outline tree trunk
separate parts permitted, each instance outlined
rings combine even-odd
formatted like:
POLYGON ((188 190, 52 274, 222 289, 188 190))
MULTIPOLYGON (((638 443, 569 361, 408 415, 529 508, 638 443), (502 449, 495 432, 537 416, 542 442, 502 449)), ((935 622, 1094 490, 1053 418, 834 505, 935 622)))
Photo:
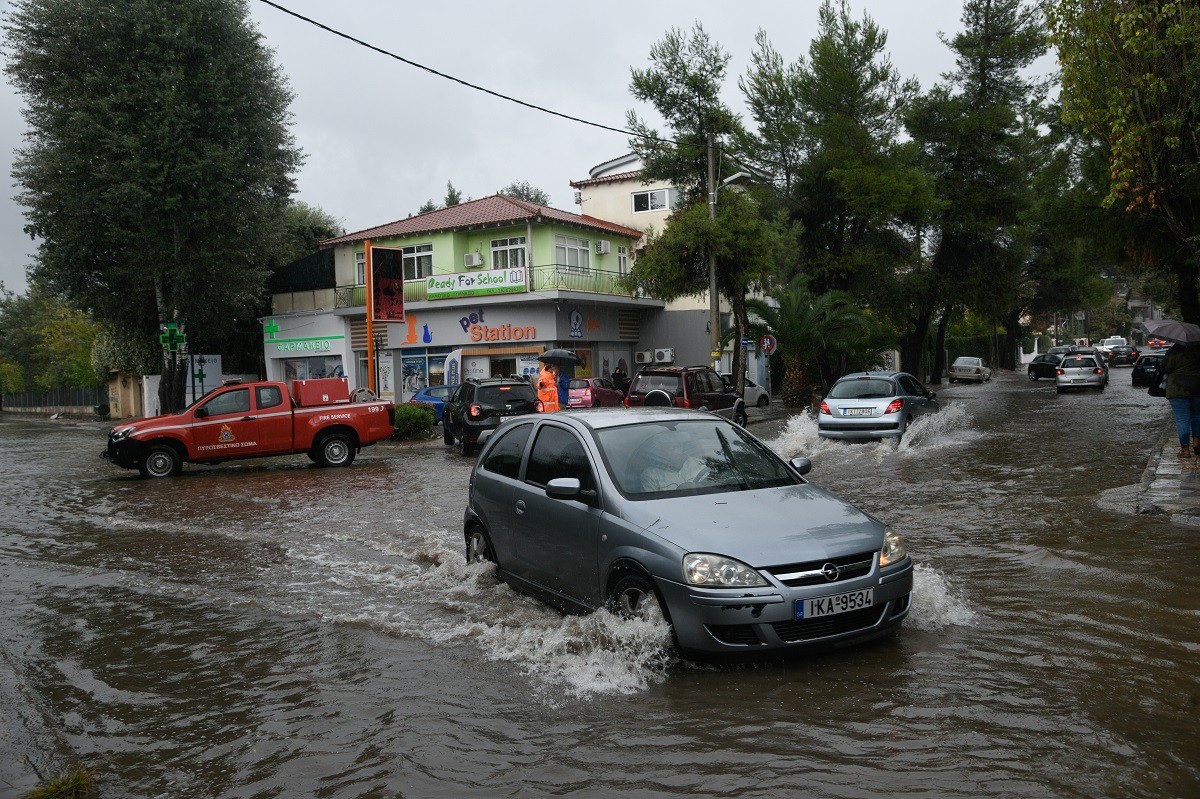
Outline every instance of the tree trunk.
POLYGON ((940 385, 942 381, 942 375, 946 369, 945 345, 949 319, 949 312, 944 312, 939 322, 935 336, 935 348, 932 371, 929 380, 929 384, 940 385))
POLYGON ((802 362, 797 358, 785 358, 785 363, 781 393, 781 398, 785 407, 805 408, 809 404, 810 398, 807 375, 802 362))
POLYGON ((740 393, 743 389, 743 378, 746 371, 746 350, 741 344, 742 339, 747 337, 749 327, 745 296, 733 291, 734 296, 730 297, 731 309, 734 321, 734 334, 731 373, 736 390, 740 393))
POLYGON ((1177 283, 1177 300, 1180 311, 1180 320, 1200 325, 1200 294, 1198 294, 1198 283, 1200 283, 1200 253, 1193 253, 1188 257, 1183 257, 1176 259, 1174 271, 1177 283))

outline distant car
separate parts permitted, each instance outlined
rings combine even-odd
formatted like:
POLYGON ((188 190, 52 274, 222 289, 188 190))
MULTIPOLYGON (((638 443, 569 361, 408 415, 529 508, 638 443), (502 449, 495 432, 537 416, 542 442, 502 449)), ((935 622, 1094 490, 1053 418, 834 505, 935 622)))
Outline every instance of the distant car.
POLYGON ((991 371, 980 358, 963 356, 956 359, 949 369, 949 382, 963 381, 984 382, 990 381, 991 371))
POLYGON ((1046 354, 1062 356, 1069 353, 1074 349, 1073 345, 1056 345, 1049 348, 1046 354))
POLYGON ((1112 347, 1109 353, 1109 365, 1112 366, 1128 365, 1132 366, 1137 360, 1139 353, 1137 349, 1129 345, 1117 345, 1112 347))
POLYGON ((670 407, 643 407, 620 412, 609 409, 579 409, 506 421, 484 445, 469 480, 463 527, 467 563, 492 562, 497 576, 516 589, 570 613, 587 614, 599 609, 668 626, 679 649, 686 653, 748 655, 822 650, 869 640, 896 628, 910 610, 914 567, 899 533, 850 503, 804 480, 812 462, 802 457, 786 462, 743 428, 712 414, 670 407))
POLYGON ((1063 355, 1057 354, 1046 353, 1037 356, 1028 364, 1028 378, 1032 381, 1036 381, 1042 378, 1054 379, 1056 375, 1056 368, 1063 355))
POLYGON ((655 366, 643 368, 633 379, 624 401, 625 407, 659 407, 668 406, 713 412, 744 427, 747 422, 746 404, 742 397, 726 385, 719 374, 708 366, 655 366))
POLYGON ((818 418, 818 435, 822 438, 849 440, 871 440, 889 438, 901 439, 914 417, 938 411, 940 407, 935 395, 909 373, 880 371, 848 374, 837 380, 821 403, 818 418))
POLYGON ((1150 352, 1141 355, 1135 363, 1131 371, 1131 385, 1136 386, 1151 386, 1157 384, 1161 378, 1161 369, 1166 354, 1162 352, 1150 352))
POLYGON ((461 384, 445 403, 443 419, 444 444, 453 445, 456 439, 460 441, 461 451, 464 456, 472 455, 479 441, 509 417, 542 412, 543 407, 535 388, 523 379, 494 378, 483 380, 469 380, 461 384))
POLYGON ((1057 392, 1061 394, 1073 389, 1094 389, 1102 392, 1108 383, 1108 372, 1101 364, 1103 356, 1099 355, 1075 353, 1064 357, 1057 368, 1056 381, 1057 392))
POLYGON ((1110 357, 1114 347, 1121 346, 1125 346, 1129 343, 1124 337, 1116 336, 1103 338, 1099 343, 1095 345, 1095 349, 1101 352, 1106 358, 1110 357))
MULTIPOLYGON (((743 377, 743 391, 742 395, 746 404, 758 407, 768 407, 770 403, 770 397, 766 388, 758 385, 748 377, 743 377)), ((722 373, 721 377, 725 384, 732 389, 733 384, 733 375, 730 373, 722 373)))
POLYGON ((408 404, 423 404, 431 406, 435 414, 435 423, 442 423, 445 402, 457 388, 459 384, 452 385, 428 386, 420 389, 408 400, 408 404))
POLYGON ((609 378, 573 378, 568 385, 568 406, 572 408, 583 407, 614 407, 622 405, 624 395, 609 378))
POLYGON ((1151 349, 1164 349, 1168 347, 1169 343, 1164 339, 1156 337, 1147 338, 1146 346, 1151 349))

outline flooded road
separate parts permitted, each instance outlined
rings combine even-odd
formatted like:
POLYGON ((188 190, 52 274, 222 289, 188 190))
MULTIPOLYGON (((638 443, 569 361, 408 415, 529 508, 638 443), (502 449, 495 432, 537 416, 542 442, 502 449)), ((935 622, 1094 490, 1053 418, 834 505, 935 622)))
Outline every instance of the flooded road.
POLYGON ((375 446, 347 470, 318 470, 302 457, 218 467, 188 467, 178 479, 147 481, 98 461, 106 429, 98 424, 0 419, 0 477, 6 504, 0 528, 0 797, 17 796, 31 784, 31 772, 60 772, 69 754, 98 766, 104 797, 791 796, 826 797, 1192 797, 1200 795, 1200 617, 1198 530, 1132 512, 1134 491, 1170 414, 1165 403, 1129 386, 1129 369, 1115 369, 1106 393, 1057 396, 1052 384, 1001 373, 990 384, 942 387, 943 412, 913 424, 902 445, 822 442, 807 415, 749 426, 781 454, 813 457, 812 479, 903 531, 917 565, 913 610, 897 635, 851 650, 788 661, 726 666, 679 661, 656 628, 608 616, 566 617, 497 583, 486 565, 464 566, 461 524, 470 460, 439 444, 375 446))

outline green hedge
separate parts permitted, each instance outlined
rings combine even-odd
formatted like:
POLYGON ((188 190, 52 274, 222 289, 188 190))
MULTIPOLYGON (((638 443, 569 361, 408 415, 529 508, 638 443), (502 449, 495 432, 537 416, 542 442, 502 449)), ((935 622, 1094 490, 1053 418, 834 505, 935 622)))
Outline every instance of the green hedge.
POLYGON ((405 403, 395 407, 395 432, 394 437, 398 439, 422 439, 430 437, 435 423, 435 413, 431 405, 423 403, 405 403))

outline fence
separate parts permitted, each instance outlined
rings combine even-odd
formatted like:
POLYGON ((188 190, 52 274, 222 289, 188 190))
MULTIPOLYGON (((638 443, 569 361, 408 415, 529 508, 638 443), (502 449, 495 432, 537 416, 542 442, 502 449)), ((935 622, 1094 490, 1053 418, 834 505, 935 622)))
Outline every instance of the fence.
POLYGON ((46 391, 33 391, 5 393, 0 394, 0 410, 8 412, 39 413, 66 413, 96 415, 98 406, 103 406, 101 415, 106 415, 109 398, 107 385, 82 388, 65 388, 46 391))

